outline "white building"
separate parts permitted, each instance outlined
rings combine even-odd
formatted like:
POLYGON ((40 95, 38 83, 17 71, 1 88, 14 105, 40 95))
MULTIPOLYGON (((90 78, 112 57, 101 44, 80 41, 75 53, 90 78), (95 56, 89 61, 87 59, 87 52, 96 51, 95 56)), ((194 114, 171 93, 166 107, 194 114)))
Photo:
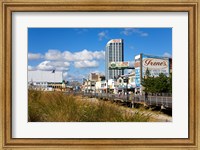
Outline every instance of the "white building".
POLYGON ((95 85, 96 92, 98 93, 102 93, 104 85, 103 87, 102 85, 102 81, 97 81, 95 85))
POLYGON ((51 90, 56 89, 65 88, 65 84, 63 84, 63 73, 60 71, 42 71, 36 70, 38 71, 28 71, 28 84, 29 88, 32 88, 40 90, 51 90))
POLYGON ((86 93, 94 93, 96 91, 96 87, 94 86, 96 86, 96 82, 95 81, 85 80, 83 84, 82 91, 84 91, 86 93))

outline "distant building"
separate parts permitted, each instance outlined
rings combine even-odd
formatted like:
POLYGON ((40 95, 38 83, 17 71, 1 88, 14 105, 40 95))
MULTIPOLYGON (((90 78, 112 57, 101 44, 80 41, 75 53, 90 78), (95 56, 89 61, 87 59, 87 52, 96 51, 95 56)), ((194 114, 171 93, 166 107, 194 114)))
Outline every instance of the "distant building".
POLYGON ((95 73, 90 73, 89 76, 89 80, 93 81, 97 81, 98 79, 99 74, 95 73))
POLYGON ((101 73, 90 73, 89 76, 88 80, 89 79, 91 81, 102 81, 100 80, 105 79, 105 76, 100 74, 101 73))
POLYGON ((105 82, 105 76, 100 74, 101 73, 90 73, 88 79, 83 79, 83 82, 82 91, 86 92, 95 93, 93 92, 100 93, 103 88, 102 89, 102 84, 101 84, 104 80, 105 82))
POLYGON ((63 73, 59 71, 42 71, 36 70, 38 71, 28 71, 28 87, 31 88, 38 90, 60 90, 65 88, 65 83, 63 81, 63 73))
POLYGON ((105 72, 106 80, 113 79, 120 75, 123 75, 125 71, 116 69, 110 70, 109 69, 109 63, 112 62, 120 62, 124 61, 124 55, 123 40, 121 39, 113 39, 109 41, 106 45, 105 62, 105 72))
POLYGON ((133 71, 131 73, 120 76, 117 80, 117 92, 121 92, 123 93, 128 92, 132 92, 134 93, 136 85, 135 84, 135 70, 131 70, 133 71))
POLYGON ((86 93, 94 93, 96 90, 95 85, 96 87, 96 82, 94 81, 89 80, 85 80, 83 83, 82 91, 84 91, 86 93))

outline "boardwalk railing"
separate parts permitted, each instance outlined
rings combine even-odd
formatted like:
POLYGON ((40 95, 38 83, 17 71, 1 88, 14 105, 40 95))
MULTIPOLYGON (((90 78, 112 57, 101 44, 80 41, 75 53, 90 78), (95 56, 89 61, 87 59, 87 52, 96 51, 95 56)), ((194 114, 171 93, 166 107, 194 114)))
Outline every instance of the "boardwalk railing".
POLYGON ((139 95, 134 95, 136 96, 130 95, 121 95, 117 94, 99 93, 85 93, 82 95, 89 97, 95 97, 101 99, 115 101, 115 102, 130 103, 133 105, 139 103, 141 103, 147 106, 152 106, 159 107, 163 108, 172 109, 172 97, 168 96, 147 96, 145 99, 145 96, 139 95))
POLYGON ((159 106, 164 108, 168 108, 171 109, 172 107, 172 97, 166 96, 147 96, 145 99, 145 96, 135 96, 134 99, 132 99, 134 103, 141 102, 142 102, 149 106, 159 106))

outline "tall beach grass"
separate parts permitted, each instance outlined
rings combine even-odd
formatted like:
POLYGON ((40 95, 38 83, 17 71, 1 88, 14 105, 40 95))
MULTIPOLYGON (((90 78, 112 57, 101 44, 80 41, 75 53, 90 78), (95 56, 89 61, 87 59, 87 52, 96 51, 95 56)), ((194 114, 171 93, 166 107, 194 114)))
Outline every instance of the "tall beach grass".
POLYGON ((111 103, 102 101, 91 102, 91 100, 84 100, 80 97, 65 94, 61 92, 48 92, 29 90, 28 93, 28 118, 29 122, 146 122, 150 120, 150 115, 147 115, 143 113, 138 112, 138 111, 134 113, 126 110, 121 107, 111 103))

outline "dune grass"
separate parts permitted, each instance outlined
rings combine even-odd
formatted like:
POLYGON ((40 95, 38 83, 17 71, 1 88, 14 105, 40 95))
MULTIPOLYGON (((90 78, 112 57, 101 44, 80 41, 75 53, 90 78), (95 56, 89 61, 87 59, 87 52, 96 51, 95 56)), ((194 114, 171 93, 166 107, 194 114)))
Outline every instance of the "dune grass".
POLYGON ((85 100, 83 100, 77 97, 70 95, 65 94, 61 92, 46 92, 29 90, 28 93, 28 118, 29 122, 146 122, 150 120, 150 115, 147 115, 143 113, 138 112, 132 113, 114 104, 102 101, 93 102, 85 100))

